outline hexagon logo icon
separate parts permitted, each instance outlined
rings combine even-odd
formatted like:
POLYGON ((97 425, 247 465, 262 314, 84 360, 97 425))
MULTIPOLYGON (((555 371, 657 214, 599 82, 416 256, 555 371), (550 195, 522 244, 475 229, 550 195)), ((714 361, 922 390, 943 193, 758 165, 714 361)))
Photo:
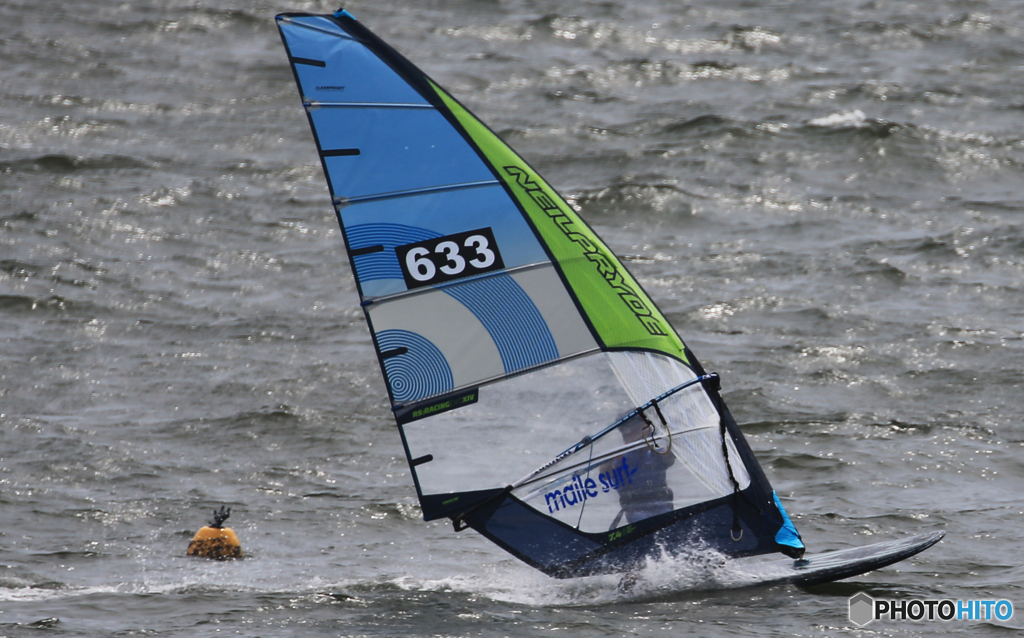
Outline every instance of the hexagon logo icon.
POLYGON ((873 598, 862 592, 860 592, 850 598, 849 603, 849 620, 861 628, 873 620, 873 614, 874 602, 873 598))

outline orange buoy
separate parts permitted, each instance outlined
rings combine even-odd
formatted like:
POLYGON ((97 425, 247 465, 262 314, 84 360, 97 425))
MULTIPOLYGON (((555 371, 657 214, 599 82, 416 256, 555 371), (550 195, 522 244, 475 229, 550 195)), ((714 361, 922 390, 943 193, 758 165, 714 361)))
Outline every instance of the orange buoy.
POLYGON ((221 560, 242 558, 242 551, 238 537, 231 528, 223 527, 223 523, 230 515, 230 509, 222 506, 219 511, 214 509, 212 521, 197 532, 188 546, 187 555, 221 560))

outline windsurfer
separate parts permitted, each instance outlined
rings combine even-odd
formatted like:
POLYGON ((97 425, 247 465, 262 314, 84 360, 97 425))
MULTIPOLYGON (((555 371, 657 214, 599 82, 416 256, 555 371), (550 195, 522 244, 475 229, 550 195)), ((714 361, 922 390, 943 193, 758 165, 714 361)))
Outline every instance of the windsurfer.
MULTIPOLYGON (((622 482, 617 489, 621 512, 615 519, 611 527, 616 528, 624 515, 627 523, 634 523, 652 516, 672 511, 673 507, 673 493, 667 484, 667 469, 676 462, 672 453, 660 453, 649 445, 633 446, 620 457, 605 462, 601 470, 607 464, 610 468, 616 463, 632 468, 626 481, 622 482)), ((627 421, 618 428, 627 446, 645 439, 644 430, 649 427, 641 418, 637 417, 627 421)))

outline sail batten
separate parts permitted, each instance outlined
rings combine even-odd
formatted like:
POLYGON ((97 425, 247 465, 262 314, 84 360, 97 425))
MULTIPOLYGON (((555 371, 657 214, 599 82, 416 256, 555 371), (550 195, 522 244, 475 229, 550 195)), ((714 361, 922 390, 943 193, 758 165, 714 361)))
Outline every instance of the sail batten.
MULTIPOLYGON (((579 352, 518 370, 515 374, 499 374, 492 377, 478 380, 472 384, 468 384, 435 394, 419 398, 410 403, 397 403, 391 408, 394 413, 406 411, 427 405, 440 398, 472 389, 477 390, 503 381, 513 376, 520 376, 539 371, 552 366, 566 363, 586 356, 600 353, 601 349, 595 346, 592 350, 579 352)), ((398 347, 392 350, 405 350, 397 354, 403 354, 407 353, 407 348, 398 347)), ((384 354, 389 351, 384 351, 379 354, 384 359, 384 354)))
POLYGON ((479 181, 429 186, 413 189, 383 193, 378 193, 346 198, 336 198, 334 202, 336 206, 345 206, 357 203, 409 197, 425 194, 446 192, 492 186, 500 184, 497 180, 481 180, 479 181))
POLYGON ((357 109, 361 108, 380 109, 422 109, 435 110, 434 106, 430 104, 408 103, 366 102, 335 102, 313 101, 304 101, 303 104, 307 109, 331 108, 352 108, 357 109))
POLYGON ((663 548, 699 541, 731 555, 800 551, 799 538, 718 392, 717 377, 706 373, 636 278, 574 208, 519 155, 450 94, 349 14, 281 14, 278 24, 325 173, 416 490, 426 519, 450 517, 459 529, 469 526, 531 565, 558 577, 627 569, 663 548))

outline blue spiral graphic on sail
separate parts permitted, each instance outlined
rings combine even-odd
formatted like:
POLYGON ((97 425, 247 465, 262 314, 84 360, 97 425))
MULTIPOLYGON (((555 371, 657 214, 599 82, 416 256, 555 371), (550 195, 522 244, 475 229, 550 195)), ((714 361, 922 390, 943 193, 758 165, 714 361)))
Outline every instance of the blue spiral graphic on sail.
POLYGON ((394 247, 439 237, 441 233, 418 227, 392 223, 367 223, 346 227, 346 235, 350 251, 356 251, 381 245, 383 249, 373 253, 358 254, 353 258, 356 274, 361 282, 385 279, 403 279, 403 275, 394 247))
POLYGON ((384 359, 384 366, 395 403, 403 403, 451 391, 454 386, 452 370, 440 349, 429 340, 418 334, 410 331, 397 329, 386 329, 375 334, 381 353, 400 348, 406 348, 406 352, 384 359))
POLYGON ((475 315, 489 333, 499 352, 505 373, 509 374, 558 359, 558 349, 549 327, 531 298, 513 278, 504 272, 462 282, 442 288, 445 292, 459 301, 475 315))

